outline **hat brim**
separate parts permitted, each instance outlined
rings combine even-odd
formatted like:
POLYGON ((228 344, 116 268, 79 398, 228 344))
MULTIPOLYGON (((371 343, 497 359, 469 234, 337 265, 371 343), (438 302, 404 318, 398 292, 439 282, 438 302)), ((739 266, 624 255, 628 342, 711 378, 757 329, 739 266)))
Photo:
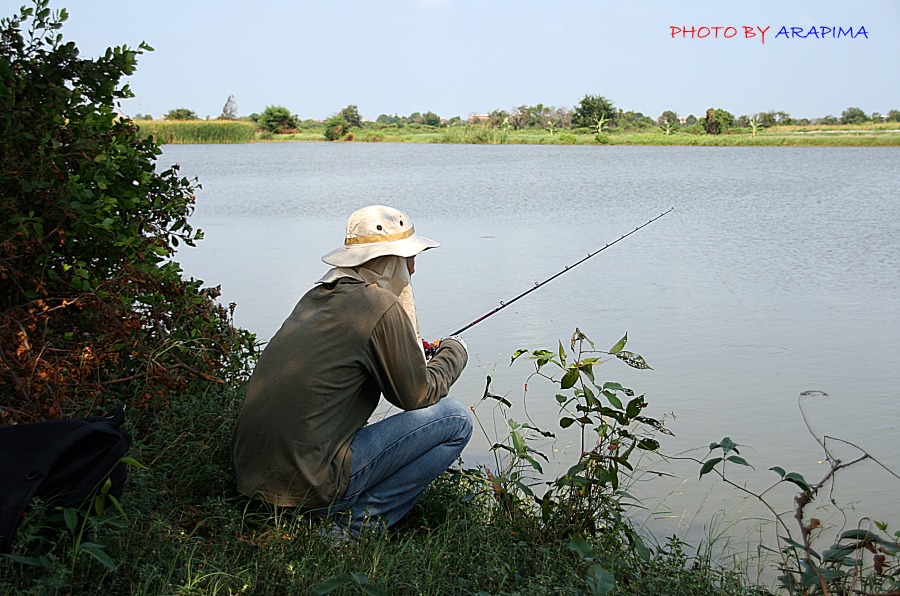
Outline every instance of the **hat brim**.
POLYGON ((402 257, 412 257, 427 249, 439 247, 440 243, 416 234, 408 238, 396 241, 342 246, 328 253, 321 258, 324 263, 337 267, 353 267, 358 266, 372 259, 382 256, 390 255, 402 257))

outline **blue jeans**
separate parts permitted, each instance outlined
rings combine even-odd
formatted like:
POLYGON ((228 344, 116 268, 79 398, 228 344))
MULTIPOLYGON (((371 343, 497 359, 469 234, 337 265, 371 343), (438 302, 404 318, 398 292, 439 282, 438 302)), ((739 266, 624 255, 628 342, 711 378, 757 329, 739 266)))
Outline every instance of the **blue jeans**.
POLYGON ((404 411, 363 427, 357 431, 351 443, 351 474, 347 491, 329 508, 331 513, 339 513, 335 518, 337 525, 355 537, 364 525, 383 524, 385 528, 394 525, 410 510, 429 484, 455 461, 469 440, 472 432, 472 425, 467 408, 455 399, 443 398, 434 405, 416 410, 404 411))

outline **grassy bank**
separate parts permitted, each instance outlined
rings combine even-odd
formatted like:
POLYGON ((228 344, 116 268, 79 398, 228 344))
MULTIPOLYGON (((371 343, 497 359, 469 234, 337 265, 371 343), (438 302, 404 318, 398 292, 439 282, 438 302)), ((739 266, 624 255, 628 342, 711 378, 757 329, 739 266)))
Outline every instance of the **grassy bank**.
MULTIPOLYGON (((463 474, 446 475, 434 483, 402 525, 382 535, 366 534, 358 541, 336 548, 320 536, 319 525, 285 510, 254 506, 235 492, 229 452, 230 435, 241 397, 238 391, 197 391, 190 401, 175 403, 165 413, 152 419, 132 409, 128 419, 136 440, 133 455, 148 468, 132 470, 122 504, 125 515, 91 519, 70 529, 50 511, 32 510, 20 531, 12 556, 0 564, 0 594, 126 593, 131 594, 297 594, 317 593, 422 594, 591 594, 591 562, 561 538, 543 530, 539 513, 505 507, 463 474), (105 562, 84 548, 85 543, 99 544, 110 559, 105 562)), ((756 593, 741 576, 691 557, 678 541, 663 546, 645 561, 616 532, 610 530, 589 540, 600 562, 617 577, 617 594, 739 594, 756 593)))
POLYGON ((254 123, 240 121, 218 120, 205 121, 201 120, 174 120, 170 121, 154 120, 152 121, 137 121, 142 135, 153 137, 158 144, 174 143, 185 144, 222 144, 245 143, 257 140, 257 128, 254 123))
MULTIPOLYGON (((748 130, 739 129, 716 135, 675 131, 667 135, 658 129, 639 131, 612 131, 599 136, 586 130, 549 132, 541 129, 521 130, 504 130, 477 125, 456 125, 448 127, 376 125, 368 123, 351 131, 341 142, 435 143, 460 144, 618 145, 693 146, 900 146, 900 123, 886 123, 855 125, 778 126, 763 130, 754 135, 748 130)), ((150 134, 160 143, 235 143, 281 141, 325 142, 324 128, 308 128, 287 134, 276 134, 257 130, 251 122, 215 121, 137 121, 143 133, 150 134)))

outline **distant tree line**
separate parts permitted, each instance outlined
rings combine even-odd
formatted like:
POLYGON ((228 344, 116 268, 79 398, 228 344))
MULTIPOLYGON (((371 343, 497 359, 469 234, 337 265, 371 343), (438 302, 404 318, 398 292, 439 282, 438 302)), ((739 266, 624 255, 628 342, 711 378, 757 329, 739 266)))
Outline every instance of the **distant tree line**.
MULTIPOLYGON (((508 130, 543 130, 553 135, 556 131, 589 132, 603 135, 611 131, 642 131, 662 129, 665 134, 676 132, 722 134, 736 129, 756 131, 778 125, 859 124, 870 122, 900 122, 900 110, 892 110, 885 114, 877 113, 867 114, 859 107, 847 107, 839 118, 832 115, 812 119, 794 118, 784 111, 772 111, 736 116, 721 108, 709 108, 698 116, 691 114, 683 117, 671 110, 664 111, 655 119, 640 112, 616 108, 612 101, 603 96, 586 94, 574 108, 548 106, 540 103, 534 106, 522 105, 509 109, 496 109, 486 114, 472 114, 465 120, 458 116, 446 119, 431 111, 411 113, 407 116, 380 114, 374 122, 362 121, 357 105, 349 105, 322 122, 310 119, 303 120, 284 106, 268 106, 261 112, 238 118, 234 95, 229 96, 218 119, 252 121, 265 131, 275 134, 284 134, 324 127, 326 140, 336 140, 344 137, 354 129, 369 127, 439 127, 477 124, 485 127, 508 130)), ((165 120, 182 120, 199 119, 195 112, 186 108, 176 108, 163 115, 165 120)), ((150 115, 136 114, 134 120, 151 119, 150 115)))

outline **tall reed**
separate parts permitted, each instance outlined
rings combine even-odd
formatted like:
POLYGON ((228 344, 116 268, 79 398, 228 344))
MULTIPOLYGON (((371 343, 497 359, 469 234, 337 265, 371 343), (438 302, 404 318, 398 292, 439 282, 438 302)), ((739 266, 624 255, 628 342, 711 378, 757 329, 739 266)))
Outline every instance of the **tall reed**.
POLYGON ((154 120, 152 121, 136 121, 142 134, 153 137, 157 143, 186 144, 218 144, 245 143, 253 141, 256 135, 256 125, 250 122, 223 120, 154 120))
POLYGON ((451 127, 445 130, 440 138, 439 142, 443 143, 458 144, 505 144, 508 139, 508 132, 478 125, 469 125, 464 127, 459 126, 451 127))

